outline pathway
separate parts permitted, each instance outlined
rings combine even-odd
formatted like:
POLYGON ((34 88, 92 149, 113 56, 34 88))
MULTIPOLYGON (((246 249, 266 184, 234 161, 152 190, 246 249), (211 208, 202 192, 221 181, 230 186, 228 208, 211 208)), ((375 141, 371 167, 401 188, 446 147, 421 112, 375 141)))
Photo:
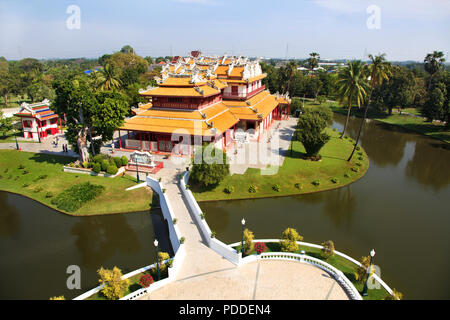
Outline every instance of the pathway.
MULTIPOLYGON (((42 153, 56 155, 71 157, 77 157, 78 159, 78 154, 71 150, 70 144, 68 144, 63 134, 55 135, 45 138, 41 138, 41 143, 21 143, 20 139, 18 142, 19 147, 22 151, 38 153, 42 153), (58 136, 59 138, 59 142, 56 148, 52 143, 53 139, 58 136), (62 145, 67 143, 69 148, 68 152, 63 152, 62 145)), ((15 141, 10 143, 0 143, 0 149, 16 149, 16 145, 15 141)))

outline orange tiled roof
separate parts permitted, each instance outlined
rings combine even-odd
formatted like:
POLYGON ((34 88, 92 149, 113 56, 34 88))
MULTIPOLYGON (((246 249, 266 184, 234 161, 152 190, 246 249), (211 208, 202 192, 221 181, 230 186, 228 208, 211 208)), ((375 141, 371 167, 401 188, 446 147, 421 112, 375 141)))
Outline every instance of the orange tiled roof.
POLYGON ((273 110, 277 107, 279 103, 276 97, 272 95, 267 91, 262 91, 262 92, 249 99, 245 101, 224 101, 224 103, 237 118, 247 120, 256 120, 264 118, 273 110))
POLYGON ((139 93, 144 96, 163 96, 186 97, 206 97, 216 95, 222 92, 213 88, 207 85, 200 86, 201 93, 193 88, 195 87, 159 87, 139 93))
POLYGON ((202 112, 206 115, 206 119, 202 117, 201 113, 196 110, 188 111, 160 110, 150 109, 125 121, 125 124, 120 129, 128 130, 145 131, 168 133, 187 133, 193 135, 214 136, 227 130, 239 121, 228 109, 224 104, 220 103, 202 110, 202 112), (211 128, 214 128, 218 131, 214 132, 211 128), (212 127, 207 125, 212 123, 212 127))

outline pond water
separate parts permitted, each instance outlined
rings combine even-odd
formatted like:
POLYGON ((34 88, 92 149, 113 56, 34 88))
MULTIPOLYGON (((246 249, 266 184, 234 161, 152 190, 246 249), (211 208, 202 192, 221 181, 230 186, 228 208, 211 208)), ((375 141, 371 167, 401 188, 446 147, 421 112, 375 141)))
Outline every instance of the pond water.
MULTIPOLYGON (((254 232, 256 238, 279 238, 286 227, 295 227, 307 242, 320 243, 326 240, 333 240, 337 249, 359 260, 364 255, 368 255, 372 247, 377 252, 373 262, 381 268, 381 276, 389 285, 403 293, 405 299, 450 299, 450 206, 450 153, 449 146, 437 140, 406 131, 398 127, 372 121, 366 124, 360 143, 369 155, 370 167, 365 176, 357 182, 339 189, 307 195, 251 200, 204 202, 200 205, 212 230, 216 231, 218 238, 226 243, 238 242, 241 238, 240 219, 245 218, 248 228, 254 232)), ((361 119, 351 118, 347 133, 355 139, 361 119)), ((335 115, 334 127, 342 130, 345 119, 343 115, 335 115)))
POLYGON ((156 262, 156 254, 153 242, 156 236, 160 244, 160 250, 173 254, 168 238, 168 231, 160 211, 108 215, 88 217, 73 217, 60 213, 26 197, 5 192, 0 192, 0 275, 0 299, 48 299, 53 296, 64 295, 66 299, 71 299, 98 285, 98 276, 96 272, 101 266, 107 268, 118 267, 125 273, 156 262), (66 271, 69 265, 79 265, 81 272, 81 289, 67 290, 66 282, 69 275, 66 271))

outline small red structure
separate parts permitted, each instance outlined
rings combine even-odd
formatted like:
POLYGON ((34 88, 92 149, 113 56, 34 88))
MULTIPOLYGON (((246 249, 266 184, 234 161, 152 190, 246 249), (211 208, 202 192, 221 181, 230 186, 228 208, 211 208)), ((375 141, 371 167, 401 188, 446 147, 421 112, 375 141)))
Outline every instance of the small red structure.
POLYGON ((39 141, 39 137, 44 138, 50 135, 54 135, 63 132, 60 118, 50 108, 50 101, 46 99, 41 102, 33 104, 22 103, 19 112, 15 114, 17 116, 21 118, 24 138, 33 139, 31 140, 39 141))

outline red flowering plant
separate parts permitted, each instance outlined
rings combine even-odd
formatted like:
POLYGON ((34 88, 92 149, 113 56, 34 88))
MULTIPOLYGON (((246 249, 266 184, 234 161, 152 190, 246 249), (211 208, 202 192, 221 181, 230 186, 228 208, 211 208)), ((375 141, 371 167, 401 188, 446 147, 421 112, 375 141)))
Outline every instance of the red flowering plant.
POLYGON ((256 244, 255 242, 254 248, 257 253, 260 254, 263 252, 265 252, 267 249, 266 245, 264 244, 266 243, 261 242, 257 242, 256 244))
POLYGON ((149 274, 145 274, 141 276, 139 281, 142 287, 147 288, 151 285, 154 281, 151 275, 149 274))

